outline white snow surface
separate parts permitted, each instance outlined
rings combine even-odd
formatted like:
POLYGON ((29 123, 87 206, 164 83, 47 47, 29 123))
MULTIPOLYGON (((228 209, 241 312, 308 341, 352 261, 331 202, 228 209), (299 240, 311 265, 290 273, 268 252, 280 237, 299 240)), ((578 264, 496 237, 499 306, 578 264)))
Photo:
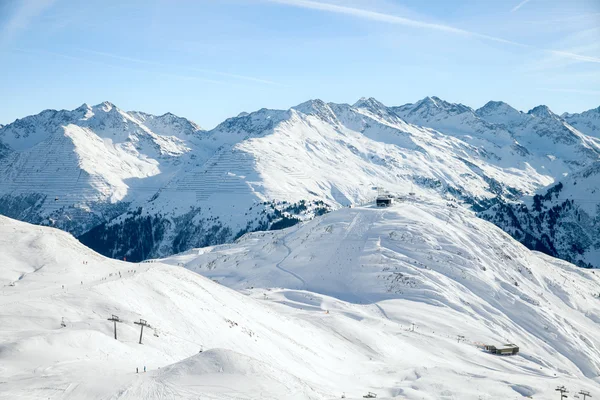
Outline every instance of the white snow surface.
MULTIPOLYGON (((261 110, 229 119, 209 132, 190 121, 170 114, 155 116, 141 112, 124 112, 108 101, 92 107, 85 104, 72 111, 46 111, 0 128, 0 141, 9 150, 0 151, 0 196, 8 196, 7 215, 38 222, 51 222, 78 235, 107 220, 117 224, 127 217, 126 212, 141 209, 142 216, 154 216, 174 220, 196 208, 195 220, 211 221, 216 218, 235 235, 251 226, 262 209, 256 206, 262 202, 322 201, 333 208, 372 201, 375 186, 383 186, 394 193, 423 192, 451 193, 484 202, 500 195, 513 199, 529 195, 600 159, 600 140, 582 134, 542 105, 524 114, 503 103, 493 101, 478 111, 434 97, 401 107, 387 107, 373 98, 363 98, 351 106, 312 100, 286 110, 261 110), (121 209, 105 207, 123 204, 121 209), (79 225, 70 220, 84 219, 79 225)), ((170 255, 176 231, 168 231, 155 255, 170 255)))
POLYGON ((136 264, 107 259, 84 247, 66 232, 0 217, 0 399, 308 399, 361 398, 370 390, 382 398, 413 399, 446 399, 551 398, 557 385, 599 393, 600 324, 599 280, 594 272, 527 250, 493 225, 474 217, 471 212, 431 198, 422 197, 384 209, 369 207, 345 208, 283 231, 246 234, 234 244, 194 250, 166 259, 136 264), (500 357, 482 352, 477 343, 497 344, 514 341, 522 349, 518 356, 500 357), (118 340, 114 340, 110 314, 119 315, 118 340), (138 344, 140 317, 152 326, 144 330, 143 345, 138 344))
MULTIPOLYGON (((388 108, 374 99, 362 99, 352 106, 312 100, 285 111, 263 109, 253 113, 230 119, 205 134, 205 142, 193 152, 197 158, 184 164, 150 202, 137 204, 143 207, 142 215, 181 215, 192 207, 201 207, 204 218, 216 217, 234 232, 242 231, 261 209, 256 204, 267 201, 323 201, 334 208, 370 201, 374 195, 373 186, 383 186, 393 193, 458 191, 467 197, 485 200, 513 192, 532 195, 540 189, 600 158, 600 144, 551 116, 530 118, 511 132, 472 115, 483 128, 458 134, 460 124, 439 126, 439 131, 417 125, 428 121, 415 121, 415 125, 402 120, 393 107, 388 108), (544 135, 547 127, 561 139, 550 145, 544 135), (502 188, 500 194, 493 188, 495 180, 502 188), (523 146, 514 138, 522 134, 523 146), (563 132, 568 139, 562 140, 563 132)), ((171 239, 168 234, 165 243, 170 243, 171 239)))
MULTIPOLYGON (((491 398, 508 397, 520 388, 529 388, 523 392, 536 398, 547 398, 556 384, 570 374, 575 380, 574 385, 596 387, 600 370, 598 280, 595 273, 526 249, 496 227, 475 217, 471 212, 431 198, 420 198, 385 209, 369 207, 346 208, 284 231, 246 234, 234 244, 194 250, 160 261, 186 267, 230 287, 254 294, 262 292, 265 299, 277 298, 285 306, 317 311, 334 307, 328 303, 344 304, 346 315, 353 317, 354 307, 367 307, 384 320, 405 332, 413 322, 431 354, 424 356, 409 355, 411 362, 440 356, 435 350, 444 349, 461 334, 467 337, 467 342, 448 352, 436 364, 457 361, 454 370, 467 378, 466 387, 456 390, 442 384, 440 390, 427 393, 435 399, 454 395, 458 398, 474 398, 485 393, 491 398), (521 346, 521 355, 501 360, 502 368, 495 364, 496 358, 482 353, 474 344, 512 342, 521 346), (498 379, 473 390, 469 382, 477 374, 498 379), (476 372, 461 364, 475 363, 480 369, 476 372), (503 391, 503 385, 510 385, 510 390, 503 391), (283 289, 263 290, 274 286, 283 289)), ((404 390, 386 393, 403 398, 418 398, 423 395, 404 390)), ((433 381, 446 381, 440 376, 433 381)), ((398 361, 386 361, 391 366, 398 361)), ((429 375, 421 371, 418 376, 429 375)))
POLYGON ((135 197, 146 199, 168 180, 179 159, 191 151, 191 145, 201 133, 199 127, 189 121, 185 124, 171 114, 155 117, 139 113, 126 113, 107 101, 92 107, 85 104, 74 110, 47 110, 37 115, 21 119, 0 129, 0 141, 11 150, 4 157, 0 157, 0 174, 3 184, 0 190, 1 195, 24 196, 32 193, 47 196, 49 201, 43 203, 41 214, 47 216, 58 209, 72 207, 88 209, 92 212, 100 212, 93 204, 104 203, 112 204, 135 197), (172 131, 162 127, 169 121, 172 131), (157 133, 148 128, 156 129, 157 133))
POLYGON ((566 113, 561 116, 570 124, 581 132, 588 135, 593 137, 600 138, 600 107, 583 112, 581 113, 574 113, 572 114, 566 113))

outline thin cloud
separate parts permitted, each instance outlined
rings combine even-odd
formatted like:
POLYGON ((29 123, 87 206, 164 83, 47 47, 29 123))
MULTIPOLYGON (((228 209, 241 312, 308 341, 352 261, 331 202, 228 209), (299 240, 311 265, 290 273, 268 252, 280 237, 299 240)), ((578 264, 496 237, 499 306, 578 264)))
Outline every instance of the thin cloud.
POLYGON ((55 2, 55 0, 23 0, 16 9, 14 13, 0 30, 0 44, 5 44, 10 42, 19 34, 27 30, 34 20, 38 16, 55 2))
POLYGON ((195 76, 170 73, 149 71, 147 70, 120 65, 116 65, 108 63, 100 62, 66 54, 53 52, 44 50, 24 49, 13 49, 13 51, 26 54, 37 55, 48 55, 76 61, 83 62, 94 65, 132 71, 138 73, 148 73, 188 80, 193 80, 208 83, 223 85, 231 85, 230 82, 202 78, 195 76))
MULTIPOLYGON (((223 72, 184 66, 182 68, 191 71, 231 78, 269 85, 279 85, 278 83, 263 79, 242 75, 223 72)), ((175 66, 142 59, 135 58, 108 53, 84 49, 80 49, 80 51, 87 53, 120 60, 142 64, 156 66, 166 68, 175 68, 175 66)))
MULTIPOLYGON (((540 20, 532 20, 522 21, 528 24, 546 25, 551 24, 557 24, 567 22, 577 21, 577 26, 581 26, 581 23, 592 22, 594 26, 597 25, 598 17, 600 17, 600 13, 587 13, 585 14, 581 14, 569 16, 561 18, 556 18, 552 19, 544 18, 540 20)), ((560 28, 564 28, 564 25, 559 25, 560 28)))
POLYGON ((482 34, 442 24, 432 23, 382 13, 363 9, 320 2, 309 0, 267 0, 268 2, 282 4, 296 7, 305 8, 353 16, 360 18, 400 25, 445 32, 467 36, 476 37, 492 41, 519 46, 530 47, 523 44, 492 36, 482 34))
POLYGON ((572 59, 578 61, 596 63, 600 63, 600 58, 596 57, 582 55, 570 52, 565 51, 551 50, 545 50, 552 54, 563 57, 572 59))
MULTIPOLYGON (((558 56, 581 62, 585 62, 600 63, 600 58, 582 55, 566 51, 538 48, 531 45, 516 42, 493 36, 478 33, 458 28, 443 24, 431 23, 382 13, 369 10, 309 0, 266 0, 267 2, 281 4, 301 8, 317 10, 334 13, 353 16, 359 18, 382 22, 424 29, 434 30, 487 40, 545 52, 558 56)), ((516 8, 518 9, 531 0, 523 0, 516 8)))
POLYGON ((512 9, 511 8, 511 12, 515 12, 517 11, 526 4, 532 0, 524 0, 522 1, 512 9))

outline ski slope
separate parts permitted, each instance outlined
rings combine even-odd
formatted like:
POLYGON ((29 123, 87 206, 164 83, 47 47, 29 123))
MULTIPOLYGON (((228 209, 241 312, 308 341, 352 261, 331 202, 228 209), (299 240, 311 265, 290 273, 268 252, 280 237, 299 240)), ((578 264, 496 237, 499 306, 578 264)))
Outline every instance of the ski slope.
POLYGON ((243 236, 237 244, 196 250, 169 259, 138 264, 107 259, 86 248, 67 233, 0 217, 1 312, 0 322, 0 399, 308 399, 361 398, 370 390, 382 398, 413 399, 444 399, 549 398, 558 383, 576 389, 598 390, 598 327, 600 312, 593 294, 599 284, 594 273, 528 251, 497 229, 463 211, 454 211, 446 224, 446 205, 425 202, 382 210, 368 208, 343 209, 297 227, 273 233, 256 233, 243 236), (510 340, 521 346, 521 354, 514 357, 493 356, 481 351, 475 343, 498 343, 510 340), (143 345, 138 344, 140 317, 153 326, 144 330, 143 345), (113 337, 112 313, 120 317, 117 341, 113 337), (179 266, 180 262, 208 276, 211 280, 179 266), (513 288, 512 278, 521 283, 513 288))
MULTIPOLYGON (((265 298, 274 297, 285 306, 315 309, 323 308, 323 302, 305 299, 335 298, 346 307, 367 307, 381 318, 407 328, 413 323, 432 336, 432 340, 457 339, 461 334, 471 343, 515 342, 522 347, 522 356, 504 360, 513 368, 518 358, 521 370, 537 376, 538 372, 559 381, 570 375, 583 385, 587 379, 597 382, 600 369, 598 326, 600 314, 598 280, 595 271, 584 270, 567 263, 528 250, 499 229, 452 202, 445 202, 432 198, 420 197, 383 209, 368 207, 346 208, 285 231, 247 234, 234 244, 194 250, 161 261, 177 265, 182 265, 230 287, 253 293, 262 292, 265 298), (273 289, 274 293, 265 292, 263 288, 286 288, 273 289)), ((540 386, 530 385, 538 395, 555 383, 546 382, 540 386)), ((480 362, 486 366, 489 356, 480 362)), ((443 341, 434 346, 447 346, 443 341)), ((461 356, 446 354, 450 358, 461 356)))

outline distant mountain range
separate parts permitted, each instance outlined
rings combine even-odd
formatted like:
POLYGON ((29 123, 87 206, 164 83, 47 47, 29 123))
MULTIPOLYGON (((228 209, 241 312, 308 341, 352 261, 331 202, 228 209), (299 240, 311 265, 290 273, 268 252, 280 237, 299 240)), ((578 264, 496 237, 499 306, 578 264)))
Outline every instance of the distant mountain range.
POLYGON ((85 244, 107 256, 134 261, 173 254, 195 247, 231 242, 247 232, 282 228, 334 209, 373 200, 377 186, 418 201, 419 194, 435 195, 464 204, 499 226, 526 245, 583 266, 600 267, 600 173, 600 108, 577 114, 556 115, 544 105, 523 113, 502 102, 491 102, 476 110, 461 104, 450 103, 433 96, 412 104, 389 108, 373 98, 364 98, 352 105, 312 100, 286 110, 261 110, 232 117, 209 131, 186 119, 170 114, 156 116, 140 112, 126 112, 108 102, 91 107, 85 104, 72 111, 47 110, 0 127, 0 213, 24 221, 59 227, 72 233, 85 244))

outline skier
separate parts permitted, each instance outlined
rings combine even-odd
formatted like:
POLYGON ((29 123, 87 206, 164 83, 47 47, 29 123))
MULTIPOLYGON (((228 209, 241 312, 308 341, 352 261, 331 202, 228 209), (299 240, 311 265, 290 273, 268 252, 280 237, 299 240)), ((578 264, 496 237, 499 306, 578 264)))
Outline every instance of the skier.
POLYGON ((139 373, 138 367, 136 367, 136 373, 139 373))
POLYGON ((144 366, 144 374, 146 371, 146 366, 144 366))

